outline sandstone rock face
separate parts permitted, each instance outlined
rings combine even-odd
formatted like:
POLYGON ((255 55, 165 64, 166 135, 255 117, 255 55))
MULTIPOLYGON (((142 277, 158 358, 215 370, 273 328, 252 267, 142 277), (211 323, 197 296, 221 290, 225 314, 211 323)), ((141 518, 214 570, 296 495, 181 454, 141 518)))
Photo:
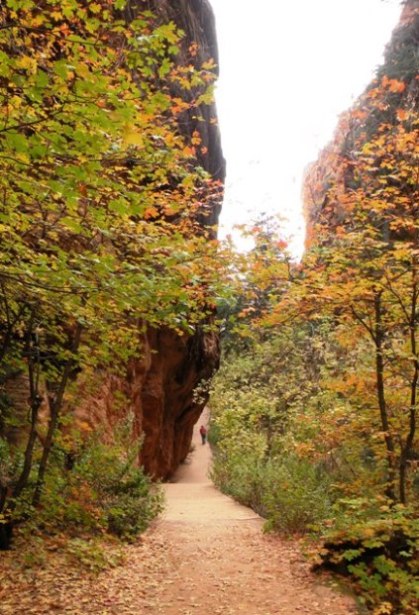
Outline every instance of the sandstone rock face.
POLYGON ((143 439, 140 461, 149 473, 156 478, 168 478, 189 453, 193 427, 202 411, 206 401, 205 393, 198 395, 194 391, 197 385, 209 379, 217 368, 220 354, 217 334, 198 331, 194 336, 180 336, 167 329, 149 331, 144 337, 140 358, 131 361, 125 378, 110 375, 103 371, 96 373, 93 387, 90 377, 87 385, 81 387, 75 413, 79 424, 87 425, 98 433, 104 441, 112 442, 115 429, 122 419, 129 418, 132 422, 133 440, 143 439))
MULTIPOLYGON (((216 66, 215 70, 218 71, 218 53, 216 35, 215 21, 212 9, 208 0, 146 0, 138 4, 147 6, 156 15, 159 22, 173 21, 184 32, 185 36, 179 58, 179 64, 184 65, 190 64, 199 69, 203 63, 211 59, 215 62, 216 66)), ((221 151, 219 131, 216 122, 215 106, 206 105, 192 112, 188 111, 180 118, 181 130, 190 135, 195 129, 200 132, 204 148, 199 149, 197 163, 207 170, 213 178, 223 181, 225 176, 225 163, 221 151)))
POLYGON ((386 122, 389 132, 397 122, 397 113, 401 110, 417 112, 419 105, 419 84, 417 76, 417 50, 419 46, 419 8, 417 0, 406 0, 400 20, 387 47, 383 65, 378 69, 376 77, 367 88, 363 95, 357 100, 351 109, 342 114, 332 142, 320 154, 318 160, 307 168, 303 189, 303 198, 307 229, 307 245, 316 239, 316 225, 323 226, 333 233, 335 228, 342 224, 347 214, 342 205, 345 193, 351 190, 355 183, 351 166, 361 147, 378 136, 379 124, 386 122), (383 87, 383 79, 388 84, 390 80, 396 80, 395 89, 383 87), (381 111, 377 113, 377 97, 381 105, 381 111))
MULTIPOLYGON (((156 478, 168 478, 189 452, 193 428, 206 402, 206 393, 201 394, 198 400, 194 392, 195 387, 210 378, 218 366, 220 352, 217 333, 203 332, 198 326, 193 336, 181 336, 166 329, 148 331, 144 336, 138 360, 131 361, 125 378, 112 376, 102 372, 96 374, 93 389, 91 381, 80 396, 75 412, 77 419, 100 431, 105 440, 112 441, 114 428, 120 420, 127 416, 131 416, 133 428, 133 438, 141 438, 143 442, 140 461, 148 472, 156 478), (120 402, 119 397, 122 392, 125 402, 120 402)), ((155 14, 157 23, 175 22, 185 33, 179 59, 180 65, 191 64, 201 66, 203 62, 213 59, 218 62, 214 17, 209 3, 205 0, 129 0, 125 14, 128 19, 134 18, 137 10, 149 9, 155 14)), ((220 181, 220 192, 205 201, 206 212, 199 221, 202 226, 213 227, 217 222, 221 204, 221 190, 225 174, 225 164, 222 152, 214 105, 205 105, 200 108, 185 112, 181 118, 179 128, 186 135, 191 135, 197 129, 200 133, 203 146, 197 154, 197 164, 209 172, 214 179, 220 181)))
POLYGON ((141 401, 143 422, 142 427, 145 437, 142 460, 148 471, 157 476, 168 476, 188 454, 192 436, 192 430, 205 404, 205 397, 197 400, 194 391, 197 384, 211 377, 214 371, 218 367, 219 349, 217 335, 197 332, 194 337, 183 339, 168 331, 153 331, 148 337, 151 348, 159 350, 152 357, 150 367, 146 373, 139 396, 141 401))

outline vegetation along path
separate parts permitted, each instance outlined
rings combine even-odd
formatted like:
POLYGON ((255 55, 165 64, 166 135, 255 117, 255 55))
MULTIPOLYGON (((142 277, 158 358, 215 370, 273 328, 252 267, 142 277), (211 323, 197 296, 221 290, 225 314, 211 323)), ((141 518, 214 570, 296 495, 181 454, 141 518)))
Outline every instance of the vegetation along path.
POLYGON ((322 584, 309 572, 296 543, 262 533, 262 519, 249 509, 238 504, 218 491, 207 477, 210 460, 209 445, 202 446, 197 429, 193 440, 194 448, 189 461, 180 468, 172 483, 165 485, 167 504, 164 514, 137 544, 129 546, 123 564, 92 577, 67 569, 52 573, 39 571, 27 580, 19 595, 18 603, 9 596, 3 597, 1 615, 53 613, 105 615, 199 615, 290 615, 297 614, 346 615, 357 611, 351 599, 322 584))

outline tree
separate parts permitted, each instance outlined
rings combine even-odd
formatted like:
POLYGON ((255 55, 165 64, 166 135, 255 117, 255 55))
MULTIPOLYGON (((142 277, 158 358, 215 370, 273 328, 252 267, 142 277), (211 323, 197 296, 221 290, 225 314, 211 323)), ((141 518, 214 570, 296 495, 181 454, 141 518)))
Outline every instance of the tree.
POLYGON ((206 172, 196 167, 194 148, 199 145, 199 135, 192 135, 191 142, 179 132, 178 115, 208 99, 214 75, 210 69, 182 71, 175 63, 182 34, 171 24, 154 27, 150 12, 125 13, 123 1, 86 3, 76 0, 39 2, 8 0, 1 10, 0 51, 0 105, 2 109, 0 169, 1 213, 0 289, 1 377, 4 392, 11 377, 26 372, 29 384, 29 422, 23 459, 14 478, 0 482, 0 509, 3 524, 10 521, 16 499, 26 490, 33 470, 35 449, 41 445, 32 503, 39 504, 67 390, 85 366, 122 366, 139 351, 141 334, 147 326, 166 325, 180 332, 192 330, 213 311, 213 294, 219 286, 214 255, 217 247, 210 230, 197 232, 199 216, 205 208, 204 195, 217 189, 206 172), (41 440, 40 405, 48 406, 49 424, 41 440), (178 91, 188 93, 184 100, 172 96, 173 82, 178 91))

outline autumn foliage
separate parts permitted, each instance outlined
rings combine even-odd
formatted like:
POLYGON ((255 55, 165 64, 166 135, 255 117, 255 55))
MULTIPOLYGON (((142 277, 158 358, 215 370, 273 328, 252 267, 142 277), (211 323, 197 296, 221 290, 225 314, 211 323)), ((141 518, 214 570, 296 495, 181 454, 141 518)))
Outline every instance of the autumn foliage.
MULTIPOLYGON (((198 164, 209 152, 200 130, 199 108, 211 103, 215 69, 212 61, 196 67, 197 47, 187 49, 192 62, 182 66, 177 61, 183 34, 172 24, 159 25, 150 11, 133 11, 123 0, 88 2, 80 0, 7 0, 0 10, 0 146, 0 547, 9 548, 12 529, 23 522, 34 532, 84 529, 100 535, 108 530, 131 539, 160 510, 160 499, 136 463, 138 446, 124 436, 114 447, 105 446, 87 425, 74 423, 71 409, 76 405, 79 378, 102 367, 120 374, 141 348, 142 334, 150 327, 166 327, 182 336, 213 326, 215 309, 224 325, 225 362, 213 387, 211 438, 215 448, 213 479, 225 491, 264 515, 270 530, 315 536, 316 563, 349 576, 375 614, 414 615, 418 531, 417 516, 418 476, 417 418, 419 374, 419 266, 417 25, 419 9, 410 1, 374 82, 342 118, 333 141, 308 171, 304 191, 308 231, 307 250, 301 263, 293 262, 280 229, 273 220, 261 219, 245 232, 254 239, 254 249, 244 255, 218 246, 213 229, 222 186, 198 164), (16 403, 13 383, 24 380, 25 395, 16 403)), ((206 397, 210 383, 205 382, 194 393, 206 397)))
POLYGON ((187 113, 210 104, 215 76, 214 64, 180 66, 177 59, 183 35, 172 22, 159 25, 150 11, 133 9, 122 0, 90 2, 74 0, 40 2, 8 0, 0 8, 0 147, 0 236, 0 360, 1 395, 0 422, 0 546, 7 549, 11 526, 31 515, 48 495, 53 467, 69 470, 78 438, 70 409, 77 401, 77 376, 102 368, 121 374, 131 357, 140 355, 142 338, 147 327, 166 326, 181 335, 191 334, 213 314, 218 284, 215 235, 208 216, 220 200, 220 186, 196 161, 203 156, 200 132, 180 129, 187 113), (17 380, 26 392, 17 402, 11 390, 17 380), (24 512, 19 505, 22 497, 28 503, 24 512))
POLYGON ((231 275, 240 288, 235 305, 231 306, 225 341, 228 355, 214 386, 212 437, 217 450, 213 476, 222 489, 263 513, 270 528, 289 533, 311 532, 323 541, 317 563, 350 576, 376 615, 387 613, 415 613, 418 533, 417 515, 418 477, 417 417, 419 386, 419 216, 418 201, 419 163, 418 82, 415 68, 418 10, 408 6, 410 18, 397 32, 387 51, 386 62, 357 104, 342 117, 334 140, 308 172, 304 190, 308 230, 307 250, 301 263, 295 264, 286 250, 280 228, 271 221, 258 222, 247 231, 255 236, 254 249, 244 257, 239 256, 231 275))

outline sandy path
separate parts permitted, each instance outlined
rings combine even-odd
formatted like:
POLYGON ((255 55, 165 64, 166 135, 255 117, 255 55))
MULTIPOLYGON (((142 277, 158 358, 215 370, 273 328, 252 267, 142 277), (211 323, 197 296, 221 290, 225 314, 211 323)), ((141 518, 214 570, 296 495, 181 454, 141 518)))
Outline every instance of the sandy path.
MULTIPOLYGON (((209 445, 202 445, 198 427, 203 423, 207 424, 208 417, 203 414, 202 420, 196 425, 192 443, 193 452, 188 459, 178 470, 171 483, 164 485, 166 497, 166 510, 162 517, 163 522, 159 527, 164 530, 174 524, 181 522, 180 528, 190 524, 191 534, 198 527, 200 531, 205 531, 209 524, 219 526, 224 522, 244 520, 248 521, 252 520, 259 525, 261 519, 253 511, 236 503, 230 498, 220 493, 214 486, 209 477, 209 472, 211 460, 211 453, 209 445)), ((215 532, 217 528, 212 528, 215 532)))
POLYGON ((11 576, 3 591, 0 583, 0 615, 56 614, 83 615, 285 615, 301 614, 322 615, 346 615, 357 612, 352 600, 323 585, 309 571, 298 550, 298 544, 262 534, 262 520, 253 512, 218 492, 208 478, 210 450, 208 445, 202 446, 197 429, 194 439, 195 449, 189 461, 180 468, 172 483, 165 485, 168 509, 136 545, 127 546, 124 564, 93 577, 67 567, 57 574, 57 568, 34 571, 25 581, 21 580, 19 594, 10 591, 17 580, 11 576))
POLYGON ((180 468, 171 484, 165 485, 167 508, 164 515, 152 532, 155 539, 164 546, 165 558, 162 562, 161 577, 155 592, 150 612, 168 615, 190 615, 194 613, 201 615, 289 615, 300 613, 330 615, 342 615, 356 612, 351 599, 343 596, 318 583, 318 579, 309 573, 295 545, 261 533, 263 521, 251 510, 238 504, 215 489, 207 475, 211 459, 209 446, 201 444, 197 423, 193 443, 195 448, 190 460, 180 468))

